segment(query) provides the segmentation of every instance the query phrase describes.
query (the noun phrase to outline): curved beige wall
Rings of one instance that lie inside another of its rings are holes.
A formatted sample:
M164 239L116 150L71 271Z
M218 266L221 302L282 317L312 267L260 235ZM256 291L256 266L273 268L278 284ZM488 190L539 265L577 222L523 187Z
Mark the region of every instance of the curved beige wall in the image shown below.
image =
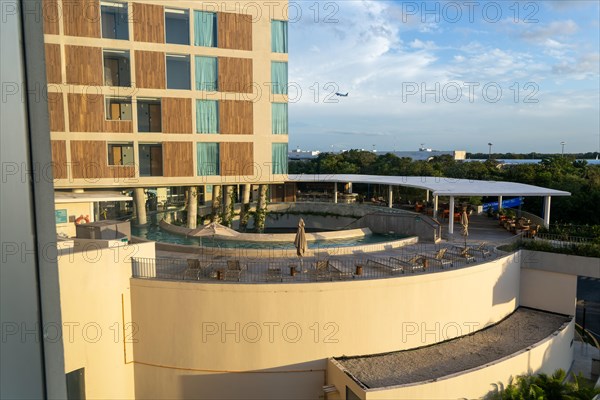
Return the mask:
M321 387L325 381L326 359L333 356L369 354L418 347L466 334L502 319L513 311L519 302L520 266L518 260L508 256L484 264L440 273L375 280L297 284L220 284L131 279L132 319L139 328L134 349L136 396L142 398L208 398L247 397L251 393L254 398L315 398L322 394Z
M533 346L493 363L458 374L451 375L433 382L428 382L366 391L361 388L335 365L335 361L328 361L328 384L335 384L340 394L336 399L345 399L345 387L347 386L362 399L383 399L398 400L428 399L481 398L496 388L492 384L507 385L511 377L531 373L544 373L551 374L558 369L569 370L573 359L573 349L571 343L574 332L574 319L564 328Z

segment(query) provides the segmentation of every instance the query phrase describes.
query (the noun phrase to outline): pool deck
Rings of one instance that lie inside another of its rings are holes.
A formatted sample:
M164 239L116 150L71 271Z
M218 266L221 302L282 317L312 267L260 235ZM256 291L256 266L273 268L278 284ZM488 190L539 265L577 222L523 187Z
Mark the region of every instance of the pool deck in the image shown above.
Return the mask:
M499 226L498 221L484 216L472 216L469 227L469 235L466 241L467 245L475 247L485 241L490 255L473 253L474 258L470 260L457 256L449 256L444 264L430 259L421 267L413 267L393 268L394 264L390 257L406 260L419 255L432 256L442 248L464 247L465 239L461 234L462 228L459 223L455 225L455 233L450 239L446 233L440 243L419 243L367 253L356 251L349 254L335 248L326 248L317 250L309 257L280 257L276 251L273 256L263 257L241 256L233 257L228 254L193 254L174 251L156 251L157 259L167 259L169 266L161 269L157 264L157 279L188 280L218 283L258 283L273 282L294 283L322 281L340 281L358 279L379 279L405 275L438 272L444 270L462 268L503 256L503 252L498 252L495 248L514 239L514 235ZM224 278L227 267L227 261L236 260L241 264L243 272L232 279ZM318 262L328 260L332 268L332 273L316 274L315 269ZM202 270L190 274L189 260L198 260Z

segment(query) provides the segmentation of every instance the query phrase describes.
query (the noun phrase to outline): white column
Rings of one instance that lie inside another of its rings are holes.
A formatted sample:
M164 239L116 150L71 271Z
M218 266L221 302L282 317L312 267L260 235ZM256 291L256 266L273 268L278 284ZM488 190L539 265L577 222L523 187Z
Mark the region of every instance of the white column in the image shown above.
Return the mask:
M350 194L354 193L353 192L352 182L348 182L348 193Z
M498 196L498 211L499 211L503 208L502 205L503 198L502 196Z
M434 196L433 211L433 218L436 219L437 219L438 215L438 195Z
M426 192L426 202L429 202L430 198L430 192L428 189Z
M136 213L137 223L139 225L145 225L147 222L146 210L145 205L146 202L144 188L134 188L134 201Z
M449 220L448 233L453 236L454 230L454 196L450 196L449 209Z
M338 184L336 181L334 184L334 191L333 195L334 203L338 204Z
M391 185L389 185L388 200L388 206L389 208L393 208L393 186Z
M551 196L545 196L544 199L544 226L549 229L550 221L550 216L551 200Z

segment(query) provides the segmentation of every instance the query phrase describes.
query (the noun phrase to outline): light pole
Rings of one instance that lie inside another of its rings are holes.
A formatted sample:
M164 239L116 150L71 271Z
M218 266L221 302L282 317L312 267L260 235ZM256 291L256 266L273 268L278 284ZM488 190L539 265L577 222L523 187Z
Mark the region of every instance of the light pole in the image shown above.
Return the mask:
M562 148L561 152L561 156L564 157L564 149L566 142L562 141L563 142L560 142Z
M488 142L489 150L489 154L488 159L491 159L491 152L493 144L490 142L489 144Z

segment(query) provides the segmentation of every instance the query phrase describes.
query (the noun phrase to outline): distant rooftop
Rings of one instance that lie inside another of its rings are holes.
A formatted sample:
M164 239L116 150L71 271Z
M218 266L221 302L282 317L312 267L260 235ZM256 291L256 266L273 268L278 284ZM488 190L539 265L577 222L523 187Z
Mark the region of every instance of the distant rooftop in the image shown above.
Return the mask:
M570 322L571 317L524 308L520 308L511 315L498 323L478 332L440 343L415 349L382 354L350 357L334 358L358 384L367 389L413 384L440 378L483 366L497 361L505 357L525 350L564 328Z

